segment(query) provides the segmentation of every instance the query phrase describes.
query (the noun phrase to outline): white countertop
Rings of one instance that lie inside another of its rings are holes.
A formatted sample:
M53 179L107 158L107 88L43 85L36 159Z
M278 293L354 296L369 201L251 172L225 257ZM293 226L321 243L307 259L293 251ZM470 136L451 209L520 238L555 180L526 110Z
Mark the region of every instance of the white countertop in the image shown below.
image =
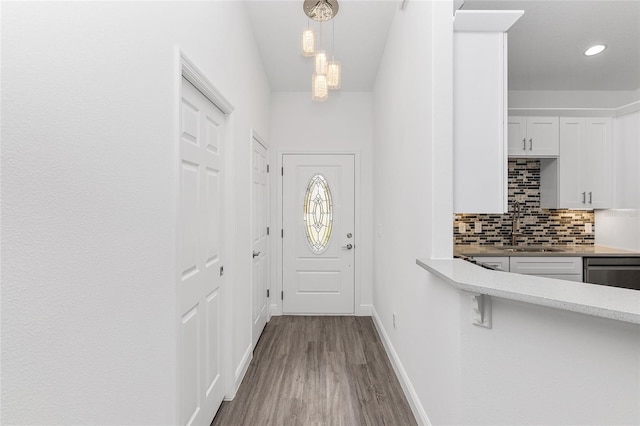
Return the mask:
M488 270L461 259L417 259L416 263L458 289L472 293L481 294L519 301L632 323L640 324L640 291L592 284L575 282L499 271Z

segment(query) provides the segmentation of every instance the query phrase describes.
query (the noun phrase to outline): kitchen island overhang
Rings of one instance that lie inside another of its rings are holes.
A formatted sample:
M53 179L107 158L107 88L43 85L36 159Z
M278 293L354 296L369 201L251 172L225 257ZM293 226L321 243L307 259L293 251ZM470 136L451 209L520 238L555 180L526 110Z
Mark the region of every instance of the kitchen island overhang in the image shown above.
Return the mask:
M640 324L640 291L627 289L574 282L556 279L489 270L460 259L435 259L418 258L415 263L459 290L473 294L485 295L507 299L605 318L636 324Z

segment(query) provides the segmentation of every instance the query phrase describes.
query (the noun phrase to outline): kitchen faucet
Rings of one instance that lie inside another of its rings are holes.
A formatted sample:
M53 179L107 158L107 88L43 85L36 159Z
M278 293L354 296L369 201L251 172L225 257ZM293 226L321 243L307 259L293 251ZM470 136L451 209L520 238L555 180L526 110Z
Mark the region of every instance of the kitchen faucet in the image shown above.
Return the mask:
M520 203L517 200L513 202L512 225L511 238L511 242L512 246L517 246L517 237L521 234L517 231L519 231L521 207Z

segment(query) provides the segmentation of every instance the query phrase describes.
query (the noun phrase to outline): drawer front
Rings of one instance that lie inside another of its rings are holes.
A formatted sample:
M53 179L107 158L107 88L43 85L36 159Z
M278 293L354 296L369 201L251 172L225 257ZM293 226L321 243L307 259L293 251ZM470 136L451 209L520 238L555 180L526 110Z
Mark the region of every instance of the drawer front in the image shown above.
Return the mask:
M472 259L482 263L488 266L498 269L502 271L509 272L509 257L473 257Z
M577 275L582 276L582 257L510 257L510 272L534 275Z

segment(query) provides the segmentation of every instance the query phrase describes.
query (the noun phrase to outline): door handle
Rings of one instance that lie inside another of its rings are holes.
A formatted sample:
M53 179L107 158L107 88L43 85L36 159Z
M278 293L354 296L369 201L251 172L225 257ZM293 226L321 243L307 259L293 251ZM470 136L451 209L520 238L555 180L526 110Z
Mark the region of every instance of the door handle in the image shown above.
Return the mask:
M526 150L526 138L523 138L523 150Z
M529 139L530 146L530 150L532 150L532 138Z
M586 192L582 192L582 203L585 204L586 202Z
M589 203L592 204L592 192L589 192Z
M347 244L346 246L342 246L342 249L346 249L349 250L353 248L353 245L351 244Z
M254 258L259 256L261 252L259 251L257 252L253 251L252 257Z

